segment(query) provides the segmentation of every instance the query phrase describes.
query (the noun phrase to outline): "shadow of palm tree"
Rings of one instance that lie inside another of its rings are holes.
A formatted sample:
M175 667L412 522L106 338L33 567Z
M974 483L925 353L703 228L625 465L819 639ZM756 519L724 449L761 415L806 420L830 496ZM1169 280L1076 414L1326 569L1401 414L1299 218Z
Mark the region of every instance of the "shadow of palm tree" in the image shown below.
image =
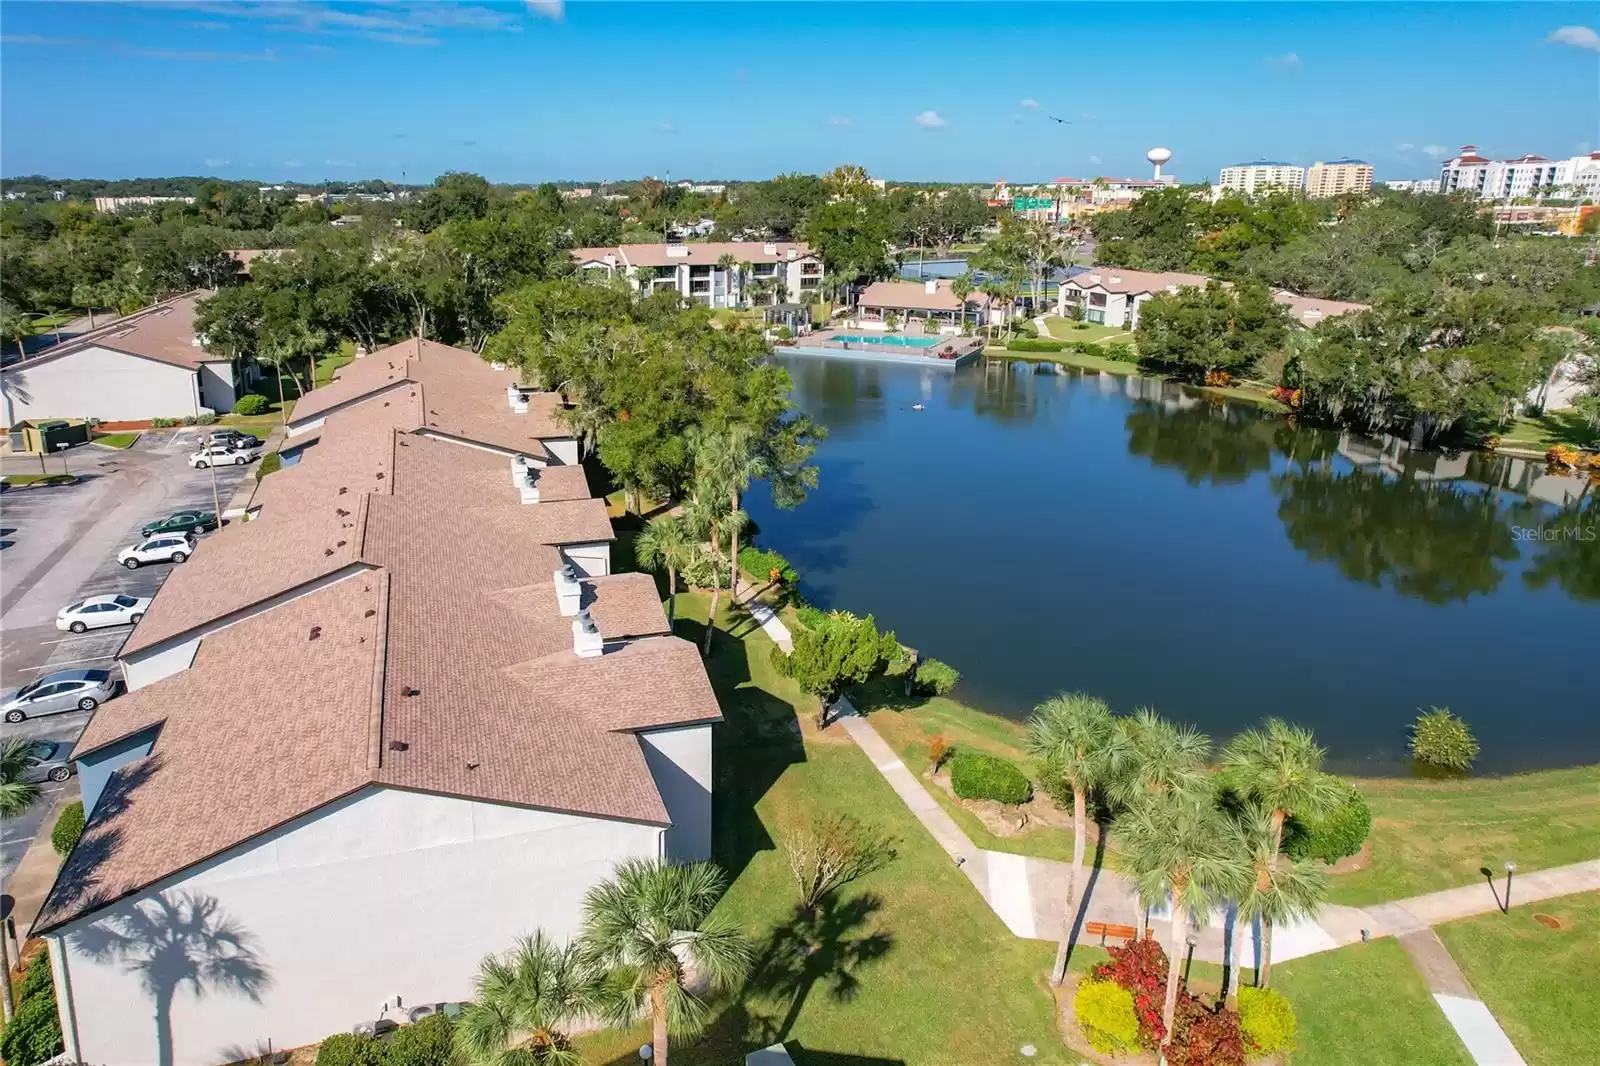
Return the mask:
M830 895L812 913L798 906L791 920L773 929L758 959L749 990L789 1000L785 1016L771 1033L771 1040L781 1041L792 1029L817 984L825 984L832 999L843 1003L854 999L860 989L860 971L888 954L895 944L891 935L881 931L863 931L882 906L882 899L869 893L842 900Z
M270 974L255 952L253 936L230 920L214 897L194 892L161 893L71 934L72 948L98 962L119 964L125 972L137 976L153 1003L159 1065L170 1066L175 1061L171 1011L177 993L187 987L198 1001L213 992L243 996L256 1003L271 983Z

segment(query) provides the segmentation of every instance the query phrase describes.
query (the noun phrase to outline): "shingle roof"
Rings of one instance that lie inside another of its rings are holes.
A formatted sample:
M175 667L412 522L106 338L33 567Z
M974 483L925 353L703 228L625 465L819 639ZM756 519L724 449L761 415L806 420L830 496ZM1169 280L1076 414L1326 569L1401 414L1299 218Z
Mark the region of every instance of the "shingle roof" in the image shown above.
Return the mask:
M554 579L563 538L610 539L603 500L586 498L522 505L506 457L396 428L408 415L398 393L391 407L371 403L330 416L320 445L262 483L269 492L260 517L213 535L161 590L142 630L167 598L188 602L209 590L175 583L203 557L216 559L213 581L260 593L251 572L277 573L279 584L330 564L302 529L351 520L354 557L371 567L204 637L192 667L101 706L79 743L77 755L161 723L154 751L116 771L34 928L51 929L370 784L661 825L670 820L635 731L719 720L720 712L695 646L670 635L654 580L643 574L582 579L581 594L608 645L605 655L583 659L574 652L573 619L560 615ZM578 488L570 468L551 468L540 490Z
M617 256L618 265L647 266L667 266L685 263L696 265L714 265L723 254L731 255L736 263L767 263L788 261L791 248L796 252L796 260L814 255L808 244L781 241L773 242L746 241L742 242L690 242L679 245L670 245L659 243L577 248L570 253L575 262L602 262L607 254ZM676 251L681 249L681 254L668 254L669 247ZM771 253L766 250L769 245L775 249Z
M1283 289L1274 293L1275 300L1288 308L1291 315L1304 326L1311 327L1326 319L1357 311L1368 310L1370 305L1358 303L1304 296Z
M903 309L960 310L962 303L951 290L951 281L937 278L934 293L927 293L925 283L908 281L876 281L867 286L859 296L859 306ZM968 303L981 303L989 299L985 294L975 291L968 296Z
M229 356L213 354L196 345L193 324L197 303L204 293L192 292L119 319L102 327L7 367L7 372L26 370L43 362L68 356L92 348L111 349L192 370L207 362L229 362Z
M1153 293L1165 291L1171 286L1190 286L1203 287L1209 279L1202 275L1179 272L1147 272L1114 267L1095 267L1089 271L1076 275L1064 282L1064 286L1082 290L1101 289L1109 293Z

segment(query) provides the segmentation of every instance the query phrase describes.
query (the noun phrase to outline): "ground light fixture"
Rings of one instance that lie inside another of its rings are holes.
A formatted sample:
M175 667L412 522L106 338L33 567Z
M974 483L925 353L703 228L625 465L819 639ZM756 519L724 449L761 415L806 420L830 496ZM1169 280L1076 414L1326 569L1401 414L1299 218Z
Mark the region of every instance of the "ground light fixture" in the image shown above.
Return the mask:
M1503 912L1508 913L1511 906L1511 889L1513 876L1515 872L1516 866L1514 861L1508 860L1504 864L1506 875L1506 886Z
M653 1060L653 1046L649 1043L640 1046L637 1053L640 1060L646 1062Z

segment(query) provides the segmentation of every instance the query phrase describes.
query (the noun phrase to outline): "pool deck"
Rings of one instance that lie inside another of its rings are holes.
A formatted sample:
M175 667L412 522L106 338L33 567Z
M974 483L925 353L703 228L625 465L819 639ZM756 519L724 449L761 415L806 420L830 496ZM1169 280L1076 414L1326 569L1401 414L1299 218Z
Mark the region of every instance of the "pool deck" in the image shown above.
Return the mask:
M777 351L863 361L953 369L974 360L982 353L984 345L981 338L965 337L940 337L937 344L919 348L856 341L842 342L834 338L870 336L866 331L854 330L826 329L796 338L795 344L779 346Z

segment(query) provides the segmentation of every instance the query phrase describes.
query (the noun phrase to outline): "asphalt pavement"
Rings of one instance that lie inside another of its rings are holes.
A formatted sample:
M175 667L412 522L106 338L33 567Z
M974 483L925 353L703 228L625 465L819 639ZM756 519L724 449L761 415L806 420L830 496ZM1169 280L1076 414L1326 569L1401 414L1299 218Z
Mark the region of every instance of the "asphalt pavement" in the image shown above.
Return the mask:
M69 468L83 479L76 485L0 492L0 690L8 692L57 669L115 669L115 659L132 628L123 626L77 634L58 631L53 622L59 608L86 596L114 594L153 596L175 564L150 564L131 571L116 562L117 551L140 540L140 526L174 511L188 509L214 510L213 471L216 497L226 505L242 477L254 475L254 465L193 470L186 461L207 430L189 429L173 432L146 432L132 448L117 452L88 444L68 452ZM66 783L45 785L46 793L25 815L0 823L0 876L9 876L36 832L57 791L78 788L75 778ZM75 741L94 712L71 711L0 727L6 736L57 741ZM36 473L26 458L6 458L5 472Z

